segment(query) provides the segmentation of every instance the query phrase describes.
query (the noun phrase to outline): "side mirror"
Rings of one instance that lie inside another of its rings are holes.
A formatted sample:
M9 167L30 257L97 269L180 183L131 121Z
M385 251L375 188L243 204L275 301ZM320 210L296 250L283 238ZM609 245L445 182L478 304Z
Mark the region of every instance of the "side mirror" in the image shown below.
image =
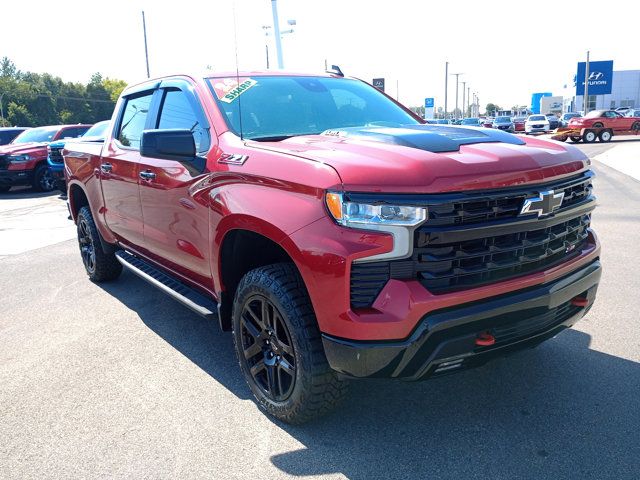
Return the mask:
M145 157L157 158L182 162L195 160L196 152L195 142L191 131L184 129L165 129L163 130L146 130L142 132L140 154Z

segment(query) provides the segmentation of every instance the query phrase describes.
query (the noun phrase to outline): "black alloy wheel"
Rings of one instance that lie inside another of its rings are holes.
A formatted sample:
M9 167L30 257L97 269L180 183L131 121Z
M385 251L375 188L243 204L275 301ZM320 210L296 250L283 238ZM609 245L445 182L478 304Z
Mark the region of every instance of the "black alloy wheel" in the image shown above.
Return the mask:
M296 361L292 339L287 326L283 319L281 314L272 302L262 295L254 295L245 302L240 320L242 345L244 360L252 378L263 394L275 402L282 402L289 398L295 387L296 375Z
M90 228L85 217L80 217L78 221L78 239L82 260L87 272L90 276L94 274L96 269L96 258L95 247Z

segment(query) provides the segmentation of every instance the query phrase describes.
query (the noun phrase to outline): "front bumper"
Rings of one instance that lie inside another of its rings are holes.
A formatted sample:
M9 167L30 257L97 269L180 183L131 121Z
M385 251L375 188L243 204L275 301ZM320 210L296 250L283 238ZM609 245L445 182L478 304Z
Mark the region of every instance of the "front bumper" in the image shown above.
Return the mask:
M16 186L31 185L33 178L33 170L0 170L0 186Z
M398 341L359 341L340 339L326 334L322 336L326 356L330 365L335 370L350 377L390 377L414 380L450 373L483 364L493 358L536 345L570 327L586 313L593 303L601 274L601 266L598 259L562 278L541 285L486 299L433 311L425 315L408 338ZM488 331L496 340L495 344L487 346L476 346L477 336ZM588 300L588 306L572 305L572 299L585 296Z

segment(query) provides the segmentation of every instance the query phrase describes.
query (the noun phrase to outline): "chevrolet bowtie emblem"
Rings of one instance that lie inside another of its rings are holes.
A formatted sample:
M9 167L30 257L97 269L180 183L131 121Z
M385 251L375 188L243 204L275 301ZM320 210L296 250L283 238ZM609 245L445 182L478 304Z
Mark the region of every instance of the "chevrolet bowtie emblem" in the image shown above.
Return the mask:
M525 199L523 206L520 212L521 215L531 214L536 213L538 217L549 215L559 208L562 204L564 196L564 191L557 192L551 191L540 192L538 196Z

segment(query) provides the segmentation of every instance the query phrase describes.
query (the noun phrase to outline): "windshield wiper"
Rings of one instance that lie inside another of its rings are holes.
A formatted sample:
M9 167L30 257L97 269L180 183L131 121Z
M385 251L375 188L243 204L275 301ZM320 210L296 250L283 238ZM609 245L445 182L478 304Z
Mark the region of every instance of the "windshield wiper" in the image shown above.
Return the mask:
M256 137L248 138L251 140L261 142L278 142L295 136L297 135L273 135L275 136L270 136Z

